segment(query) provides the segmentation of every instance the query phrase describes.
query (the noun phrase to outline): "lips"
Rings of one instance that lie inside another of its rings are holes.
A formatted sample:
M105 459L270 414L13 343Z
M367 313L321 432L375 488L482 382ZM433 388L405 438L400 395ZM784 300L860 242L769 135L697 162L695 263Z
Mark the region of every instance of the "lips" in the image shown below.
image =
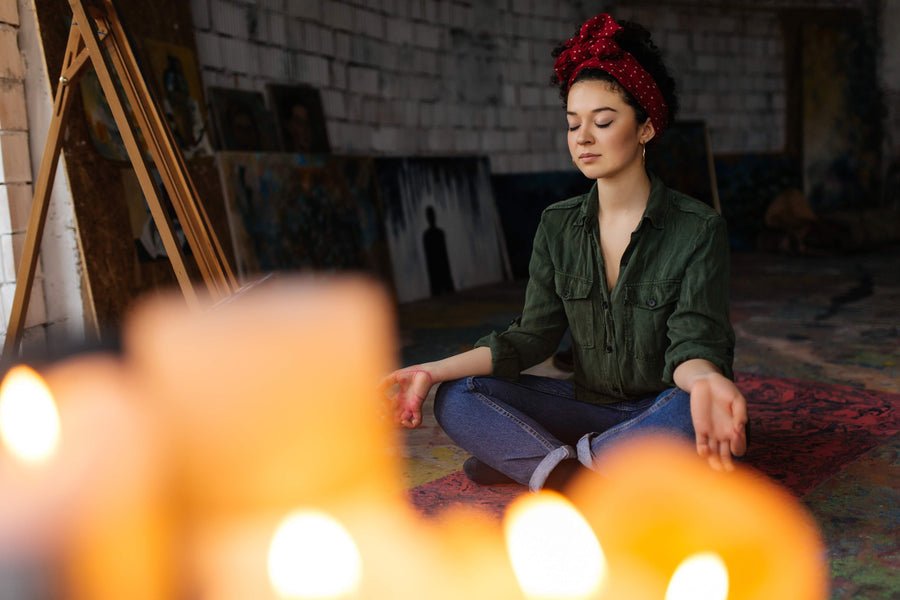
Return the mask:
M594 154L590 153L586 153L579 155L579 159L584 162L590 162L594 160L599 158L599 155Z

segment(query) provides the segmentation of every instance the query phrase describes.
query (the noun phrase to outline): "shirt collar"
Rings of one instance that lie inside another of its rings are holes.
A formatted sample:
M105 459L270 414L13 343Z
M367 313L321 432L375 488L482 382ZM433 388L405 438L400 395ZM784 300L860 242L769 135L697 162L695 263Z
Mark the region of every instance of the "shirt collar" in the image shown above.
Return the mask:
M664 228L665 218L669 208L667 189L660 179L655 174L648 172L651 182L651 190L642 220L648 220L657 229L661 230Z
M660 230L664 229L665 219L669 206L667 195L667 189L660 179L653 172L648 172L651 183L651 188L647 204L639 228L643 225L644 221L649 221L653 227ZM591 222L589 215L596 219L599 209L599 204L596 180L588 195L587 201L583 203L581 212L580 223Z

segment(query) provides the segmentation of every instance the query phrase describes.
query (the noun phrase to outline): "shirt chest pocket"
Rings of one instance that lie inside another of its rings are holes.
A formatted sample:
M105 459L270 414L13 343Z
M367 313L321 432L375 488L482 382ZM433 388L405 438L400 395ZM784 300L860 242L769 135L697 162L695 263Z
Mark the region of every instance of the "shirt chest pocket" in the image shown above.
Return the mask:
M674 312L680 292L680 281L674 280L661 281L632 284L625 286L626 352L639 359L659 359L665 352L669 345L667 321L670 315Z
M562 299L573 341L585 348L594 348L595 339L593 306L590 297L593 281L582 277L557 271L555 275L555 286L556 294Z

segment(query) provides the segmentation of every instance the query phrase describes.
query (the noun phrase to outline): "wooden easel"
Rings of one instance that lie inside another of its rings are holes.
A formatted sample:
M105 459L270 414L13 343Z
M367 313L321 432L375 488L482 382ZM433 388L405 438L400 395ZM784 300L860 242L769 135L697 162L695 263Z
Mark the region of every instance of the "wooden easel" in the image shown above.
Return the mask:
M141 73L127 37L111 0L68 0L72 10L73 18L54 102L53 114L34 192L34 197L18 274L13 304L2 357L8 359L18 353L28 303L31 293L39 249L47 214L52 182L55 176L74 86L90 64L95 70L173 268L180 287L188 303L194 306L222 301L238 291L238 285L188 173L182 155L166 122ZM138 144L136 127L140 130L194 256L206 289L206 297L202 297L189 277L183 252L176 238L174 229L164 209L148 163ZM125 106L131 107L132 114L130 119ZM116 84L114 76L119 79L121 90Z

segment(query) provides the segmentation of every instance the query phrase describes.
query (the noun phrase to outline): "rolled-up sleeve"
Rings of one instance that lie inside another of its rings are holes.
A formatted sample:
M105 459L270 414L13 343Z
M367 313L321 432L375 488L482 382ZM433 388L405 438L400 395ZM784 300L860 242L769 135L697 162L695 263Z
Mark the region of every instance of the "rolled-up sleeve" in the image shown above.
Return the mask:
M665 358L664 380L672 385L674 371L682 362L698 358L707 360L719 368L726 377L733 378L733 364L735 337L729 318L729 248L725 220L717 216L708 220L706 227L701 229L694 244L695 250L685 271L676 308L668 320L668 335L670 342Z
M517 379L521 371L541 362L550 356L556 349L567 327L567 323L563 303L554 290L554 269L545 228L542 222L537 228L529 269L529 276L523 313L503 332L493 332L477 341L475 347L487 346L491 349L493 375L512 380Z

